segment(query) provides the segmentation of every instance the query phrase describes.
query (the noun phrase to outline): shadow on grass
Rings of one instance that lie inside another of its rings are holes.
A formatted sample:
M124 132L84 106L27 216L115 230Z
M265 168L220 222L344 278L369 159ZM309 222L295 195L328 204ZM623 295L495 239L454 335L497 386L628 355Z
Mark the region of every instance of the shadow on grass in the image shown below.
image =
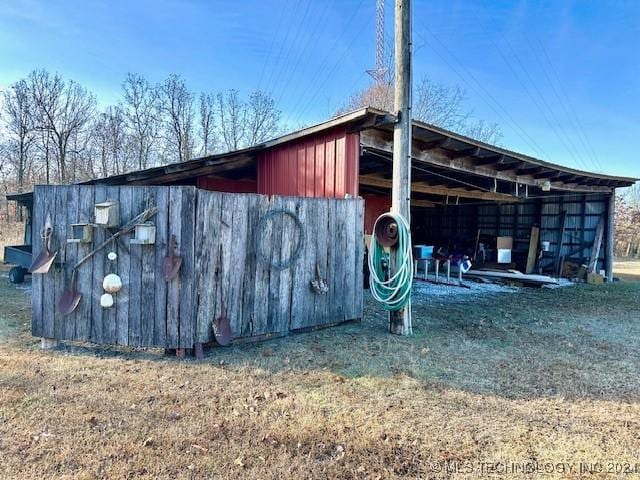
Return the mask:
M640 284L622 283L598 287L582 285L560 289L521 289L518 293L415 298L413 305L414 337L389 336L386 329L387 314L366 294L364 320L359 323L348 323L338 327L266 341L209 349L204 364L223 365L227 368L300 373L322 371L349 378L406 376L416 379L427 388L456 389L511 398L561 397L632 401L640 398ZM120 358L125 360L181 361L164 355L161 349L140 349L66 344L58 349L70 354ZM37 349L36 341L28 342L26 335L24 342Z

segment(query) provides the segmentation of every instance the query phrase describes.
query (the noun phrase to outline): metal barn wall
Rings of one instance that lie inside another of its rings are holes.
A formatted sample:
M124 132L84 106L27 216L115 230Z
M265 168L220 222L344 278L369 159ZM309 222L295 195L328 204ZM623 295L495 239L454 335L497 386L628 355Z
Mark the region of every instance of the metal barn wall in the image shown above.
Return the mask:
M258 154L258 193L308 197L343 198L347 195L358 196L359 148L359 134L350 133L344 128L335 128L272 148Z
M515 204L501 204L493 202L461 205L451 205L429 209L423 209L412 215L412 226L417 242L442 245L473 244L478 230L483 234L498 236L511 236L514 240L514 252L521 252L521 259L528 248L531 227L538 224L541 228L539 241L549 241L551 245L549 258L543 262L543 266L551 266L553 262L552 258L558 251L562 229L562 212L566 212L566 226L560 254L570 261L583 261L589 257L599 221L608 214L609 194L565 194L525 200ZM598 269L605 269L605 256L607 237L605 233L599 256Z

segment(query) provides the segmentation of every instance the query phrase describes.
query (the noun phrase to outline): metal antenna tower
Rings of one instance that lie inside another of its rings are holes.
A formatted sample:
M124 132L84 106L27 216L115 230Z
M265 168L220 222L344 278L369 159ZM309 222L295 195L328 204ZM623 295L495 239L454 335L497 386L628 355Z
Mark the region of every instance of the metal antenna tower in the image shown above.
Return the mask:
M376 85L380 85L384 82L384 77L387 72L384 64L385 62L384 56L385 52L385 34L384 30L385 22L385 0L376 0L376 9L375 56L375 68L371 70L367 70L367 73L373 78Z

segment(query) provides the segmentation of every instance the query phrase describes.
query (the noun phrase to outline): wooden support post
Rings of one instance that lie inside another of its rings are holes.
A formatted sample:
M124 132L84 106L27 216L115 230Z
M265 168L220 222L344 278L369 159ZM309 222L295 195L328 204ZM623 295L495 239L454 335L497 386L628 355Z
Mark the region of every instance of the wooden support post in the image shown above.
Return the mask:
M48 338L42 337L41 340L41 348L44 349L53 349L57 347L59 343L58 340L52 338Z
M203 344L201 343L195 343L194 348L195 356L197 360L203 360L204 358Z
M395 78L394 103L399 119L394 126L393 146L393 161L392 212L400 214L410 223L411 164L412 128L412 104L411 100L412 84L411 52L412 48L411 29L411 0L396 0L395 5ZM389 329L391 333L402 335L411 335L411 306L410 302L404 309L389 314ZM394 248L391 253L391 268L393 273L397 264L397 252Z
M606 237L605 254L605 267L606 277L609 282L613 281L614 244L615 238L615 199L616 193L614 188L609 197L607 213Z

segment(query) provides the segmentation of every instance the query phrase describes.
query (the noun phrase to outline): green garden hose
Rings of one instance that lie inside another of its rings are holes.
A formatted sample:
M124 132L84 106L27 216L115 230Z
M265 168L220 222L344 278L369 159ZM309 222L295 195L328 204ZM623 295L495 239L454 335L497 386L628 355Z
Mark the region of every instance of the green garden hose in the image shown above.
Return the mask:
M413 276L413 264L410 229L407 221L402 215L393 213L385 213L376 219L376 225L382 220L387 221L390 217L397 225L397 242L395 246L397 253L397 268L393 275L388 275L389 256L374 234L371 238L369 250L370 290L375 300L381 303L384 309L388 311L398 311L405 307L410 301ZM374 233L377 230L374 225Z

